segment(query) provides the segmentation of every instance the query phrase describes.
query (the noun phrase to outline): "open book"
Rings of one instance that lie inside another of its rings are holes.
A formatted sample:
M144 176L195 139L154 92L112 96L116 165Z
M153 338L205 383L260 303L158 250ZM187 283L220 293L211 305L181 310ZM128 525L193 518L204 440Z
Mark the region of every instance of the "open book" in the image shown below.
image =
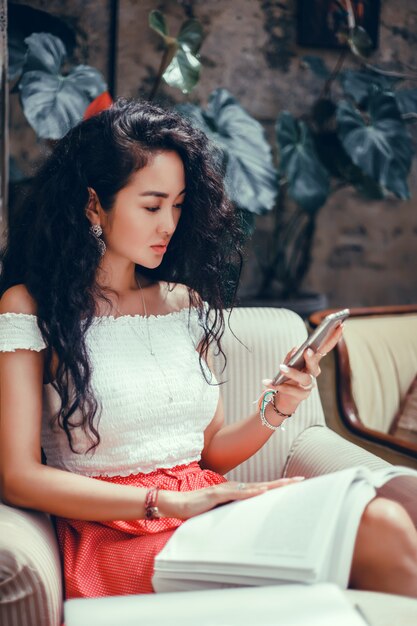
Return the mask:
M367 504L377 495L397 500L406 508L417 527L417 470L395 466L376 471L360 466L309 479L267 492L246 500L229 503L188 520L179 527L156 558L153 585L156 591L174 591L241 586L273 585L287 583L333 582L343 588L347 588L356 536L362 514Z

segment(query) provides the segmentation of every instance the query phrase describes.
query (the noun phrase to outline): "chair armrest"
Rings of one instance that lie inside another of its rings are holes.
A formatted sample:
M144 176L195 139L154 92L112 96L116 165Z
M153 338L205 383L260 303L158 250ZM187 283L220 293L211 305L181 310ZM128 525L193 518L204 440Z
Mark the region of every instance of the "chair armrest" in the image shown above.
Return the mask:
M16 508L0 503L0 625L5 626L60 626L62 614L62 589L61 566L56 538L50 518L45 514Z
M387 467L391 465L377 456L350 442L340 436L330 429L324 426L311 426L305 430L296 438L289 452L284 469L283 476L289 477L300 475L311 477L329 473L354 466L364 465L373 470Z

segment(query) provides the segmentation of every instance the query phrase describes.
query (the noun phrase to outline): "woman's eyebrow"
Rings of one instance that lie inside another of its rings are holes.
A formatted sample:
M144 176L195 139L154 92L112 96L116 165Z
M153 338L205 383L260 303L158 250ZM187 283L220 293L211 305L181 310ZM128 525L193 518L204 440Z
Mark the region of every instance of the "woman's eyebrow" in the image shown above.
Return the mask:
M143 196L153 196L166 198L169 196L166 193L157 191L153 191L149 190L151 191L146 191L138 195ZM186 192L186 188L185 188L177 195L181 195L185 193Z

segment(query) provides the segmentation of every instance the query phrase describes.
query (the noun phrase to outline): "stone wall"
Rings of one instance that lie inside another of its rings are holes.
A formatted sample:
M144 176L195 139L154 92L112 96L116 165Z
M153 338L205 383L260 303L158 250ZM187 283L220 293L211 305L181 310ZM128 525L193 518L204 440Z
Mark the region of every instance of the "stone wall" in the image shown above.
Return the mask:
M185 17L194 17L202 21L205 37L201 50L202 76L199 84L189 96L165 85L161 88L156 100L166 104L189 101L205 106L209 93L217 87L226 87L251 114L264 124L268 138L273 142L273 127L278 113L286 108L296 115L305 112L313 98L320 92L321 84L299 61L302 56L309 53L321 55L331 67L336 61L339 52L333 50L317 51L296 47L296 0L233 0L226 2L222 0L161 0L119 0L119 14L116 94L125 96L148 97L158 69L162 50L160 37L148 27L148 14L153 9L159 9L166 15L172 34L176 34ZM416 246L417 242L417 158L409 181L413 199L409 201L364 201L352 190L343 190L334 195L319 213L311 266L304 282L304 288L326 292L331 306L378 305L417 302ZM383 62L391 69L417 69L417 6L409 0L382 0L380 46L374 57L375 62ZM104 36L108 28L109 3L102 0L62 0L51 3L26 0L26 4L41 8L45 6L54 14L67 16L82 33L83 45L80 49L80 61L96 66L106 74L107 41ZM255 237L248 248L241 293L248 294L254 290L259 278L256 254L272 224L271 215L257 218ZM35 153L33 132L23 129L21 115L12 117L13 151L29 163Z

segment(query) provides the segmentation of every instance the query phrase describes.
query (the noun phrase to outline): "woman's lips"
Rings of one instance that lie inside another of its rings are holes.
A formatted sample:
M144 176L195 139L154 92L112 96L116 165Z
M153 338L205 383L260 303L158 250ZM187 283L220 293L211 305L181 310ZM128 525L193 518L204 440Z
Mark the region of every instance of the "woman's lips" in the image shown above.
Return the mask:
M166 252L167 246L165 245L156 245L150 247L158 254L163 254Z

